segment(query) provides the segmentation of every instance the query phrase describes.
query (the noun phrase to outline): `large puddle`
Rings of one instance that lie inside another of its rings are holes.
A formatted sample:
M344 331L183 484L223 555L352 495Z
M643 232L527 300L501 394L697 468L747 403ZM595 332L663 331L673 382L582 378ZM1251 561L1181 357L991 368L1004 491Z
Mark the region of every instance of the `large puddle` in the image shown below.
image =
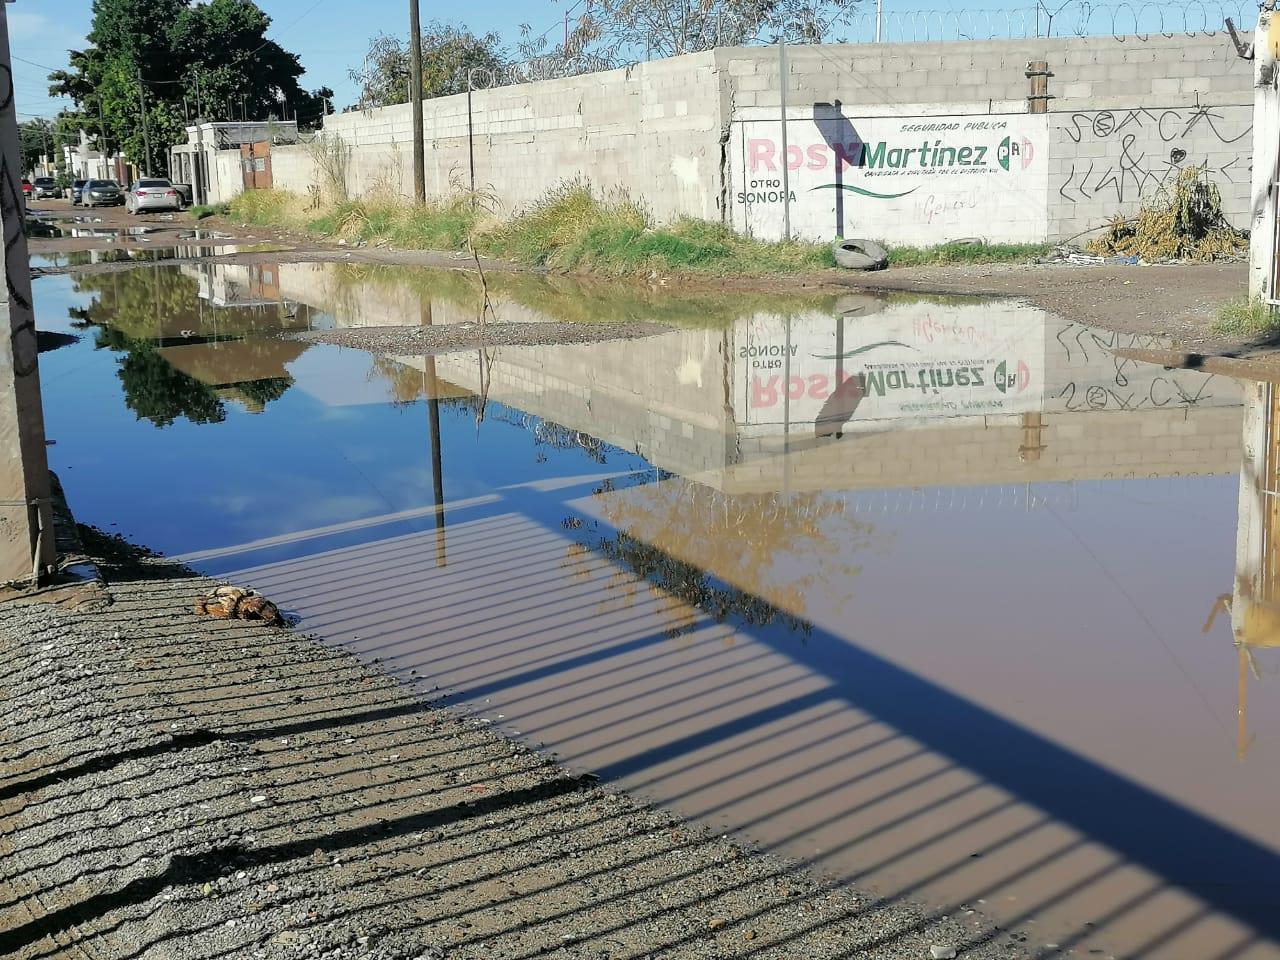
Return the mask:
M202 263L37 281L40 327L82 337L41 357L51 457L79 517L269 594L329 642L353 649L421 690L558 752L565 761L883 895L919 898L946 912L973 908L1022 930L1035 950L1171 958L1280 958L1280 717L1277 475L1280 449L1272 386L1138 364L1113 351L1152 344L1070 324L1018 304L851 297L683 297L516 277L489 278L501 319L660 320L675 329L647 340L549 348L503 348L397 360L270 337L280 329L476 320L482 291L464 274L311 264L228 267Z

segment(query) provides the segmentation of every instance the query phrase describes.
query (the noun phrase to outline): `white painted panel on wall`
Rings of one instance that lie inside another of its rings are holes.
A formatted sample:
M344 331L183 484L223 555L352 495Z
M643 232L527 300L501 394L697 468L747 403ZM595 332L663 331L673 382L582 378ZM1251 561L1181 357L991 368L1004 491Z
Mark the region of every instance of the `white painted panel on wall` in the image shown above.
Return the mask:
M828 240L838 235L874 238L890 244L933 244L973 236L996 242L1039 241L1048 233L1048 172L1047 117L1027 114L863 117L809 115L800 120L793 111L787 123L790 216L793 235L810 240ZM783 235L784 201L780 120L735 120L730 136L731 222L738 229L764 239L779 239Z

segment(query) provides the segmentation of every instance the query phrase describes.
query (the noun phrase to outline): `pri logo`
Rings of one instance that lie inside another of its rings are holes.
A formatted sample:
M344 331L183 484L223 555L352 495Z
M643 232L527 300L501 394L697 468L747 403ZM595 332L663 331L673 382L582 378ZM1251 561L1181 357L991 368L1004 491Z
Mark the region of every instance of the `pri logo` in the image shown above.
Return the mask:
M1015 370L1009 371L1010 364L1002 361L996 368L994 372L993 382L1000 394L1011 393L1022 393L1030 384L1030 372L1028 364L1024 361L1018 361Z
M1015 157L1020 161L1020 169L1024 170L1031 164L1034 154L1033 144L1027 138L1021 138L1020 142L1012 137L1006 136L998 147L998 161L1001 167L1007 171L1015 168Z

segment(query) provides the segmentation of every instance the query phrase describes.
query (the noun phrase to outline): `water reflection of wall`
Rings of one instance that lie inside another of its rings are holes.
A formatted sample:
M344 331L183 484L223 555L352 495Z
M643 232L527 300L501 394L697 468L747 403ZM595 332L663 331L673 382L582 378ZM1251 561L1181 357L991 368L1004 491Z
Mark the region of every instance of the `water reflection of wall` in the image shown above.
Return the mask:
M1171 371L1114 357L1114 347L1151 345L1147 338L1122 337L1058 320L1043 311L1015 303L887 301L860 295L803 301L794 313L745 309L722 329L677 328L668 334L628 342L462 352L436 357L437 376L504 404L634 451L673 473L703 475L707 483L738 491L807 487L861 487L974 483L1235 472L1238 454L1240 390L1232 381L1193 371ZM324 265L282 265L279 290L329 312L341 326L474 322L479 304L465 277L433 281L442 292L373 276L345 276ZM558 318L493 285L496 312L502 320L528 322Z

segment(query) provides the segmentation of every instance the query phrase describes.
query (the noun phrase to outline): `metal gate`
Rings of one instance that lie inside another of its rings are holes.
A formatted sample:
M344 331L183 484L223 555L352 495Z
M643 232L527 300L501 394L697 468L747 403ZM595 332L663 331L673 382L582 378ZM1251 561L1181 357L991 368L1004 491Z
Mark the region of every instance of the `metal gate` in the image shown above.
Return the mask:
M244 188L248 190L255 189L270 189L273 185L271 166L271 141L262 141L255 143L242 144L240 148Z

